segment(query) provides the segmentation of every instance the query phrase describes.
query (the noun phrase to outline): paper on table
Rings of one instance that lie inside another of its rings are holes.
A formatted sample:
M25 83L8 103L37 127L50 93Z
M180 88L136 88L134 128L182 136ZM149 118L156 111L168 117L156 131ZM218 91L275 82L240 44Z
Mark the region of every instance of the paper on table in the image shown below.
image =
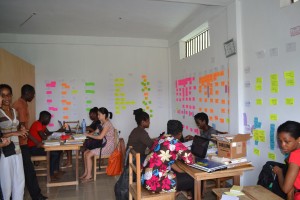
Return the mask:
M221 198L221 200L239 200L239 197L235 196L231 196L229 195L223 194Z

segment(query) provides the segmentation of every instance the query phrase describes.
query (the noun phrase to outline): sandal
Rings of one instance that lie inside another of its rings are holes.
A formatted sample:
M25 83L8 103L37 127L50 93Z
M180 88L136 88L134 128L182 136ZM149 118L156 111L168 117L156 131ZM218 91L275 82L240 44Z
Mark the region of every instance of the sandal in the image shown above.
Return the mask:
M86 178L82 179L81 183L86 183L94 181L94 179L93 178L85 179Z
M193 199L193 195L191 191L187 191L187 198L188 200L192 200Z

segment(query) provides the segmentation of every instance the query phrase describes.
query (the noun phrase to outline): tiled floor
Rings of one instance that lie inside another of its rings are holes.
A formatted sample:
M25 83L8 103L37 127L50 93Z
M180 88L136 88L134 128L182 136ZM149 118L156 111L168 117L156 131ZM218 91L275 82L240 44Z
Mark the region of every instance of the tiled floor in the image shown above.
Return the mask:
M97 181L93 182L85 183L79 183L79 190L76 191L76 186L70 186L56 187L50 188L50 192L47 194L46 183L46 177L38 177L39 183L40 186L44 195L49 197L49 200L83 200L81 199L88 200L115 200L114 190L114 186L116 181L117 181L118 177L112 177L105 175L97 175ZM62 178L62 180L72 180L74 173L74 169L68 168L66 174ZM215 200L216 198L214 194L210 191L206 193L204 200ZM185 196L181 193L175 200L186 200ZM24 200L29 200L31 199L26 189L25 196ZM74 168L74 164L73 167Z

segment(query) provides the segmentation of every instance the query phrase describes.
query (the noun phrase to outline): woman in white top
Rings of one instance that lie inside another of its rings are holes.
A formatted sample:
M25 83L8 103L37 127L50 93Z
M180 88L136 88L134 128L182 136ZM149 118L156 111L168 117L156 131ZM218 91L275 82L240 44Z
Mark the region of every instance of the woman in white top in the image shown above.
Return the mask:
M23 200L24 191L25 183L22 156L20 149L18 136L24 137L28 136L24 127L19 132L18 129L19 121L17 120L16 111L11 107L12 97L12 90L10 86L5 84L0 84L0 93L2 98L0 111L0 128L4 138L8 138L11 140L11 144L6 147L2 147L2 152L0 160L0 182L2 190L4 200L9 200L11 196L13 200Z
M97 130L93 133L86 133L86 136L95 139L102 140L100 139L106 140L106 145L102 148L101 155L109 155L113 152L114 148L114 128L112 124L109 119L110 118L111 120L112 116L112 113L107 110L106 108L102 107L98 109L98 117L101 122L101 124L103 128L101 131ZM85 170L83 174L80 178L80 180L81 178L83 183L93 181L92 174L91 175L92 169L92 159L95 155L99 155L100 153L100 148L95 148L97 149L87 150L84 153L84 158ZM96 133L98 132L99 134Z

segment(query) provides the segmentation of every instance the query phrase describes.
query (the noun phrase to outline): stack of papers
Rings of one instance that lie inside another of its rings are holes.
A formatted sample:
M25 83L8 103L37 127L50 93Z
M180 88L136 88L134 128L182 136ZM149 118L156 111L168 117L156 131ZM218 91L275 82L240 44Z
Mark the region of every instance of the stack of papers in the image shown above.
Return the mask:
M245 165L250 164L251 164L251 162L246 160L248 159L245 157L233 159L221 157L216 156L212 156L211 159L211 160L222 163L227 165L227 168L232 168Z
M60 144L60 140L45 140L44 142L44 146L59 146Z
M238 196L245 195L242 191L243 187L241 186L233 185L229 192L225 192L226 195L233 196Z
M86 136L82 134L74 134L71 136L75 139L73 140L85 140L86 138Z
M81 140L77 140L71 139L69 140L70 139L66 140L64 144L81 144L85 141Z
M202 170L208 172L213 172L217 170L225 169L228 167L225 164L213 161L208 159L204 159L197 157L195 157L195 164L188 165L194 168Z

